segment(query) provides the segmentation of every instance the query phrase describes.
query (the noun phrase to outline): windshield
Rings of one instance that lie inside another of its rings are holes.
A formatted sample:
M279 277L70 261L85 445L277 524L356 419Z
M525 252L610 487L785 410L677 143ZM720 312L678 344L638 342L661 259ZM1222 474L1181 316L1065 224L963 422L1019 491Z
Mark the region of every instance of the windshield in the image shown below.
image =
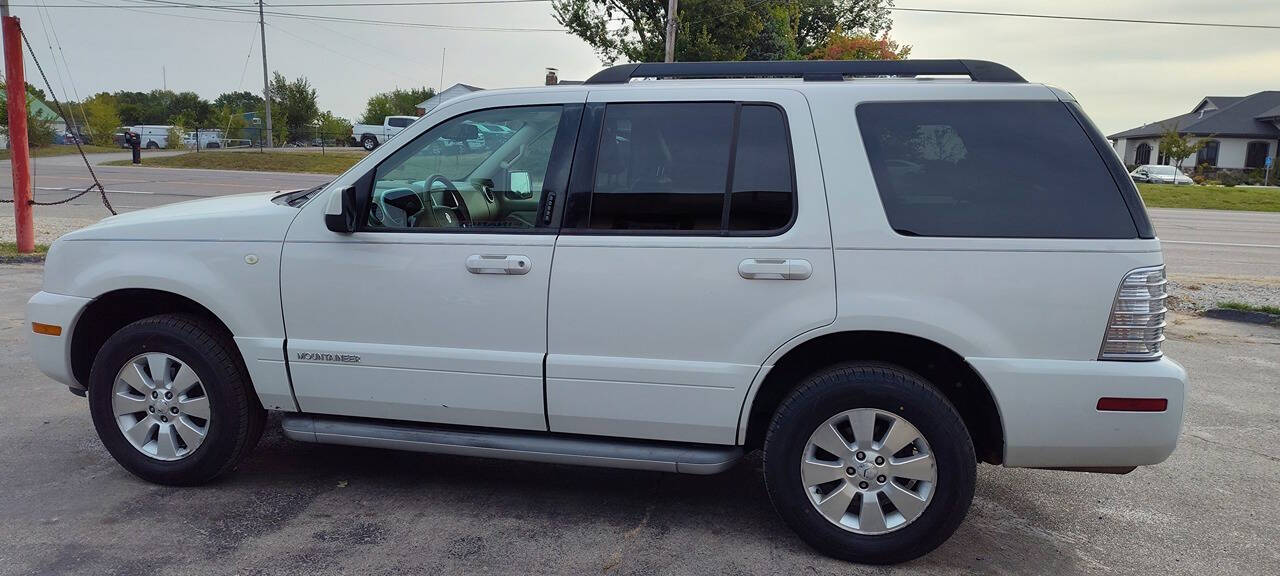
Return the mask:
M1164 176L1171 176L1175 174L1175 168L1171 166L1150 165L1143 168L1149 172L1147 173Z

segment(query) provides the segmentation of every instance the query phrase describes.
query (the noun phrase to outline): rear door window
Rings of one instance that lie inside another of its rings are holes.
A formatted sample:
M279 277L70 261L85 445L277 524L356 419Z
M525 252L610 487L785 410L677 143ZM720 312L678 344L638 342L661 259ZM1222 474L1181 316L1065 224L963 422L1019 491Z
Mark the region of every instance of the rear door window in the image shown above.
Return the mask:
M1137 238L1138 232L1120 189L1085 130L1061 102L979 102L920 102L864 103L857 107L857 119L881 199L890 225L900 234L912 236L1063 238Z

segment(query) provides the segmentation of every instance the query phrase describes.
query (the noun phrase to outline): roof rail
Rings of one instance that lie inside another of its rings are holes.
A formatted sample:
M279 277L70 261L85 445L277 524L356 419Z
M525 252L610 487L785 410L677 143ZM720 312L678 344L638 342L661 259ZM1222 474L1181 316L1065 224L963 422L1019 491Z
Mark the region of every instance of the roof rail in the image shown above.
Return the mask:
M1024 78L1004 65L982 60L857 60L851 61L752 61L718 62L637 63L617 65L605 69L590 77L584 84L608 84L625 83L634 78L681 78L686 79L783 77L788 78L802 78L807 81L840 81L847 77L912 77L924 75L968 76L974 82L1001 82L1026 83Z

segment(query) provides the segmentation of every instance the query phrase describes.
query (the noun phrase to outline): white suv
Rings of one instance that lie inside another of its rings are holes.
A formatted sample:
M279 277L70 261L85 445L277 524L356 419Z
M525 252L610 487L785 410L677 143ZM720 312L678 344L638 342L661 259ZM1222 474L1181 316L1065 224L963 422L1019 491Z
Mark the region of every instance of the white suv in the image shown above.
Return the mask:
M1162 356L1165 286L1161 246L1123 165L1067 92L1027 82L1003 65L975 61L639 64L610 67L582 85L480 92L445 103L328 185L288 194L252 194L195 201L116 216L60 238L49 251L43 289L28 304L33 356L44 372L88 398L93 422L106 447L125 468L150 482L200 484L234 468L258 440L268 410L281 412L286 436L301 441L699 474L723 472L750 450L761 449L769 492L779 515L809 543L829 555L869 563L892 563L922 555L950 537L971 504L977 463L1117 473L1161 462L1175 449L1187 382L1183 368ZM431 145L466 124L504 126L512 135L494 149L464 150Z

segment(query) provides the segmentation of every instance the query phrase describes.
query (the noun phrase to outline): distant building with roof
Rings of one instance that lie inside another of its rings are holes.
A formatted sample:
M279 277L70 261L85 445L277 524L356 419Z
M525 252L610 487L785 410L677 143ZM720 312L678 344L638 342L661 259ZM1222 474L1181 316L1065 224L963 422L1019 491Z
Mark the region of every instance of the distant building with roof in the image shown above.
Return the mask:
M1280 149L1280 91L1263 91L1248 96L1236 97L1206 96L1188 113L1138 127L1108 136L1121 158L1129 165L1157 164L1170 165L1175 163L1159 154L1159 139L1167 130L1172 129L1196 141L1207 140L1207 144L1194 158L1194 166L1205 164L1216 168L1239 169L1264 168L1267 157L1275 157ZM1191 158L1184 163L1188 167L1193 166Z
M460 83L452 86L434 95L430 98L420 103L416 106L417 116L423 116L444 102L462 95L484 90L478 87Z

